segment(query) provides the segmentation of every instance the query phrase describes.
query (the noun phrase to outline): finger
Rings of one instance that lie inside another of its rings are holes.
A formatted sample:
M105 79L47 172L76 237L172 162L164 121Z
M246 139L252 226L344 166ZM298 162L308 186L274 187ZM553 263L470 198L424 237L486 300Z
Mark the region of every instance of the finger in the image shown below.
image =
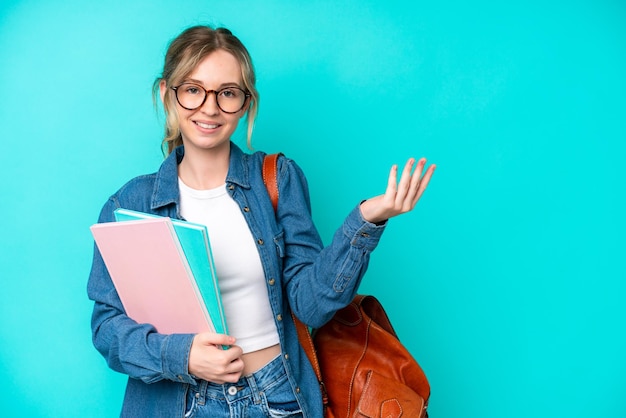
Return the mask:
M223 375L222 378L219 383L221 384L228 383L237 383L241 377L242 373L240 370L239 372L227 374Z
M229 353L231 360L232 361L233 361L238 358L240 358L243 354L243 350L240 346L234 345L227 350L225 350Z
M403 210L406 211L410 210L414 207L415 199L419 189L426 162L426 158L421 158L418 163L412 175L409 189L406 197L404 201Z
M394 164L391 169L389 174L387 186L385 193L385 197L391 199L395 198L395 197L397 190L397 176L398 166Z
M244 363L241 357L237 357L237 358L232 359L225 369L225 374L229 374L238 373L242 371L244 367Z
M415 197L414 204L416 204L423 194L428 186L429 183L436 168L436 165L432 164L427 170L423 176L420 181L420 184L417 193Z
M402 206L405 199L409 190L410 185L411 181L411 174L412 168L415 162L414 158L409 158L404 168L398 185L396 197L395 201L396 205Z
M233 365L230 365L221 372L210 373L207 380L220 384L227 383L233 383L237 382L240 378L244 369L243 362L240 358L237 362L233 362L237 367L230 367Z
M235 343L235 338L224 334L220 334L209 332L204 332L206 333L201 333L196 336L201 343L205 345L225 345L229 346Z

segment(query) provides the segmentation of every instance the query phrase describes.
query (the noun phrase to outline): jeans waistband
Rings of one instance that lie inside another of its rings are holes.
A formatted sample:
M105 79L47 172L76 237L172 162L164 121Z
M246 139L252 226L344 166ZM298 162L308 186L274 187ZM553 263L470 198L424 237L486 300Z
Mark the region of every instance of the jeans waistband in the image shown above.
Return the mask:
M219 384L202 380L199 384L197 396L199 404L204 404L206 398L221 399L225 400L229 403L235 402L244 398L252 397L255 403L261 402L260 394L274 385L279 383L286 374L282 361L281 355L279 355L262 368L252 374L241 377L237 383L231 383Z

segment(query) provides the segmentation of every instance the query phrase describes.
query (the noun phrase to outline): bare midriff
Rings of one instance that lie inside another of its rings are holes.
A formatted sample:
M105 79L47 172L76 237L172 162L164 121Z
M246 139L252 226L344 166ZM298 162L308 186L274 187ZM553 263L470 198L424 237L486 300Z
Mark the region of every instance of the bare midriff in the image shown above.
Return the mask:
M280 347L277 343L276 345L265 348L257 351L246 353L243 355L242 359L244 363L243 376L251 374L257 371L266 365L275 358L280 355L281 351Z

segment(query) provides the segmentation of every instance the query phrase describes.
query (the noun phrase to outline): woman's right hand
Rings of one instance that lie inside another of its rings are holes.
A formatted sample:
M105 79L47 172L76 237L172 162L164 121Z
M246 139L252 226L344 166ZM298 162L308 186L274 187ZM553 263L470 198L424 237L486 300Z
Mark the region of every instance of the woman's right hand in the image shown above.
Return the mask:
M189 357L188 368L189 373L201 379L220 384L237 382L241 376L244 366L242 358L243 352L239 346L233 345L235 341L233 337L226 335L207 332L198 334L194 337L190 351ZM226 350L222 349L221 346L231 346Z

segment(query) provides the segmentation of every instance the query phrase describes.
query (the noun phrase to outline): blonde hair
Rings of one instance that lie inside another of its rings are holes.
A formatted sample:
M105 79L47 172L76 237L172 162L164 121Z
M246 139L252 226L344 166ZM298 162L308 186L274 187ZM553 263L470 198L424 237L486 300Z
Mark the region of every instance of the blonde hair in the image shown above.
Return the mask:
M159 96L161 82L165 82L167 88L163 98L163 105L166 118L164 138L162 142L162 148L165 155L169 155L177 146L182 145L182 141L174 92L170 87L179 85L196 67L202 60L216 50L223 50L232 54L239 62L241 69L244 88L250 95L247 112L247 145L251 149L251 140L254 123L258 110L259 94L255 87L256 79L255 73L251 58L246 48L237 37L233 35L231 31L225 28L214 29L207 26L194 26L185 30L169 44L166 54L162 75L156 79L153 85L153 98L155 102Z

